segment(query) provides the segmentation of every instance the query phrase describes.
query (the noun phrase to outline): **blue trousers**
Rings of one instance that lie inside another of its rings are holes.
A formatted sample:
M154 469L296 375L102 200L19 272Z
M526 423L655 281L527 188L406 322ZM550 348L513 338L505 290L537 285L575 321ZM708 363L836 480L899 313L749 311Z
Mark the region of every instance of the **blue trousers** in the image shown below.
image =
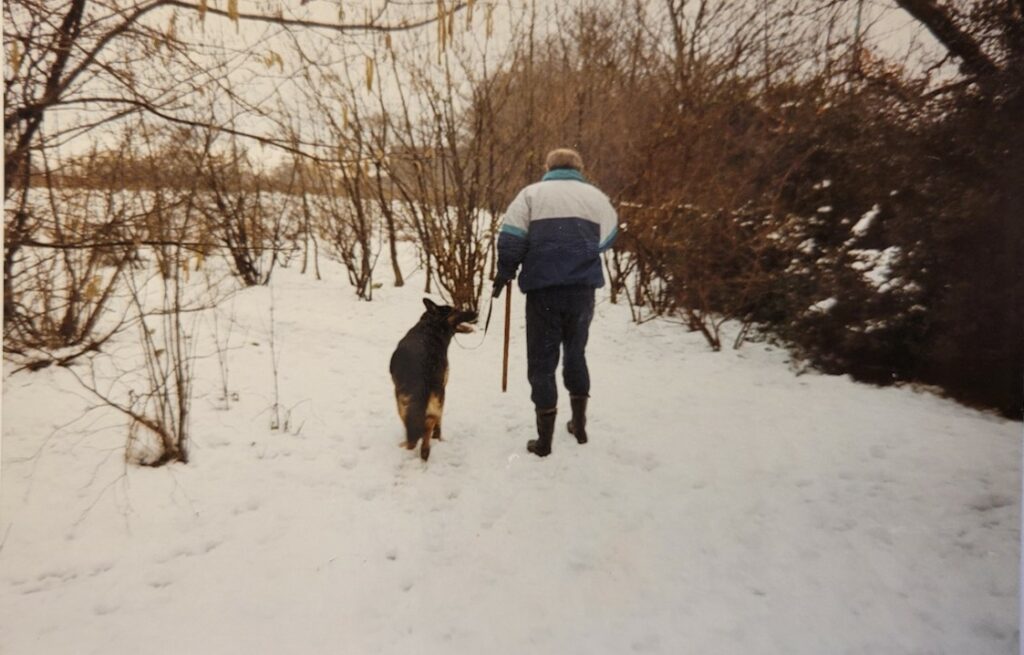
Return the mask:
M592 287L572 286L568 287L550 287L528 292L526 303L526 318L528 377L531 387L531 399L538 411L557 407L557 387L555 374L561 352L564 348L563 381L571 396L589 396L590 378L585 356L590 324L594 315L595 291Z

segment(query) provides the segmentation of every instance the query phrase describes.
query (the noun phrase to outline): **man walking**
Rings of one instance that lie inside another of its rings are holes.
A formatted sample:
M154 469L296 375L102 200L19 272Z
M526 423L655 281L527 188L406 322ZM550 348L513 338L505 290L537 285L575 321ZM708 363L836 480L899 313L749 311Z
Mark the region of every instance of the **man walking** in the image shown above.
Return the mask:
M570 395L572 415L567 427L580 444L587 443L586 412L590 386L585 350L594 309L595 289L604 285L600 254L611 246L617 234L617 215L607 196L584 179L581 155L570 149L555 149L546 156L546 172L541 181L525 187L508 207L498 238L498 261L493 296L498 297L506 283L515 278L520 264L519 287L526 295L526 316L528 375L536 416L538 439L528 441L527 450L541 457L550 455L557 408L557 388L555 374L561 351L564 347L563 381Z

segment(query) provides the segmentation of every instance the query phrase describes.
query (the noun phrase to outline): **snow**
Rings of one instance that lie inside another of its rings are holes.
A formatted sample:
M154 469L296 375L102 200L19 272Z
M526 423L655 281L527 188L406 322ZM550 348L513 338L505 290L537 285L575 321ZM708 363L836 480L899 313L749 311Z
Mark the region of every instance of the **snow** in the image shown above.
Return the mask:
M395 344L422 312L422 271L397 290L385 282L371 303L356 301L340 268L325 265L324 282L288 269L276 270L272 288L247 289L221 310L220 321L233 315L227 385L237 400L225 411L208 315L200 324L191 463L152 469L124 466L125 423L119 416L95 410L65 369L14 374L4 366L0 627L4 653L440 653L711 653L720 654L921 653L1011 653L1017 647L1021 426L909 388L874 388L839 377L794 373L784 351L760 344L713 354L699 337L666 320L632 324L628 309L600 294L589 347L593 383L588 444L579 447L565 431L565 395L553 455L541 461L524 450L534 424L525 375L523 296L514 295L509 391L500 393L502 301L495 304L490 334L460 335L452 346L444 435L427 464L396 446L403 436L386 367ZM269 430L273 394L268 309L273 292L282 407L290 410L289 432ZM136 357L128 335L112 347L122 363Z
M828 313L838 304L838 300L833 297L828 298L813 304L809 309L811 312Z
M890 246L883 250L871 249L850 249L849 254L855 259L851 264L852 268L861 272L866 281L882 292L892 288L891 280L893 267L899 262L902 256L902 250L897 246Z
M872 209L865 213L857 223L853 227L851 231L855 237L863 237L869 230L881 211L880 206L876 203L872 208Z
M817 242L812 238L808 238L798 244L797 249L801 252L805 254L810 254L814 253L817 248Z

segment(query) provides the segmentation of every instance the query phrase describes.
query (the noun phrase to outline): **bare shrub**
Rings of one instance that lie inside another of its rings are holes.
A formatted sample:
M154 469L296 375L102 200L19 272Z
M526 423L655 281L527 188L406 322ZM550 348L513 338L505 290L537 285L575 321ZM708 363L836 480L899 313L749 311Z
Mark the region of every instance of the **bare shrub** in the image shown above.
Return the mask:
M232 149L224 156L211 156L206 158L202 181L208 186L209 201L200 204L204 217L202 229L208 239L222 248L237 278L247 287L268 284L281 252L285 249L284 235L285 226L289 219L292 187L276 197L281 207L275 207L275 195L264 190L262 177L253 170L245 153L232 142Z
M42 187L27 186L19 190L16 202L6 207L8 231L5 247L5 351L30 357L29 367L37 368L55 361L66 365L84 352L97 349L121 328L121 323L108 309L118 290L121 273L138 258L135 230L139 194L108 188L63 188L55 183L51 169L48 165L44 170ZM113 161L113 173L124 169L126 162L122 156Z
M190 452L192 393L196 343L193 336L200 309L209 308L187 294L190 258L185 250L179 247L170 251L174 261L155 262L149 271L123 271L122 282L127 292L126 326L135 327L138 340L130 346L135 352L127 359L119 353L91 353L81 374L75 366L68 369L86 390L100 400L102 406L112 408L128 418L128 431L125 455L129 463L156 467L175 462L188 463ZM163 251L157 251L160 258L168 255ZM166 270L175 271L169 276L162 274Z

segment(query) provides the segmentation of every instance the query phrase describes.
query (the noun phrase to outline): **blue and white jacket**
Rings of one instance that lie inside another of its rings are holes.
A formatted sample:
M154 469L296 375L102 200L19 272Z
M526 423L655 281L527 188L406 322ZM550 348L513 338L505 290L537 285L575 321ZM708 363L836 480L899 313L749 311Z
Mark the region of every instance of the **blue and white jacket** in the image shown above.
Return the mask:
M617 234L617 215L607 196L586 181L580 172L570 169L556 169L547 173L540 182L532 184L523 189L509 206L499 233L497 276L507 280L515 279L518 267L523 265L518 285L523 292L554 286L580 285L597 288L604 285L600 254L610 248Z

